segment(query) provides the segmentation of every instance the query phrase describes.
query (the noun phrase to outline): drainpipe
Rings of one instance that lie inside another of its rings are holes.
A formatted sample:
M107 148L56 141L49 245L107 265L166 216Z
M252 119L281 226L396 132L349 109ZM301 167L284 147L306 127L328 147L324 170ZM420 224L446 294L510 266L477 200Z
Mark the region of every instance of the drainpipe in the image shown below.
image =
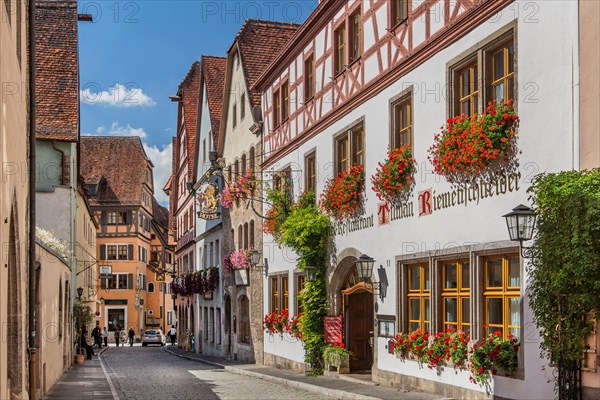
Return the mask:
M35 82L36 76L35 37L36 33L35 24L35 0L29 0L28 8L29 14L28 39L29 53L29 252L28 267L29 271L28 278L29 293L28 300L28 343L29 365L29 398L33 400L37 399L38 375L38 357L36 345L36 261L36 247L35 243L36 237L35 231L36 223L36 103Z
M52 148L56 151L61 154L61 173L60 182L61 186L66 184L65 179L65 172L66 168L65 157L65 153L61 149L56 147L56 141L53 140L51 143Z

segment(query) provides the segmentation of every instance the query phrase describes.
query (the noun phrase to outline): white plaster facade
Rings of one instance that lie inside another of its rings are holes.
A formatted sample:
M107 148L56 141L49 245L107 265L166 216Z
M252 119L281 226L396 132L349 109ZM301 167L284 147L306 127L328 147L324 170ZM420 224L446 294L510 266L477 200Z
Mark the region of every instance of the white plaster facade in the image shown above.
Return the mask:
M471 318L473 337L480 338L483 333L483 299L479 281L483 281L483 257L492 254L518 254L518 245L509 241L503 215L519 204L529 204L527 190L535 174L578 168L577 96L578 72L577 2L563 1L527 3L504 1L487 1L496 5L493 13L478 21L460 20L457 24L470 24L472 28L448 39L448 43L410 67L395 80L378 85L393 69L385 59L380 61L391 68L378 78L377 66L366 60L362 67L365 80L362 90L370 93L350 92L344 101L352 106L346 108L338 101L323 102L323 109L333 109L331 115L324 112L308 125L301 121L296 126L305 126L284 139L275 139L281 132L265 127L265 149L273 157L264 161L267 169L277 171L289 165L296 171L304 170L304 155L316 150L317 178L317 195L323 193L327 179L333 176L335 135L347 129L360 119L364 121L365 174L366 178L364 226L356 230L347 225L336 225L335 250L329 272L328 291L336 291L341 275L349 271L356 256L364 253L376 259L375 269L381 265L389 283L385 299L374 296L375 315L394 315L396 331L407 331L402 271L405 265L417 261L425 261L433 277L441 260L465 258L471 262ZM443 177L435 175L427 153L435 135L449 116L448 95L448 70L451 65L485 44L488 39L511 30L514 38L516 75L516 109L521 120L518 136L519 162L517 181L500 181L492 197L470 196L467 204L435 207L431 215L419 216L419 193L430 189L435 203L436 196L447 193L451 196L454 189ZM380 162L385 161L390 135L390 101L412 87L414 155L418 164L415 187L409 202L413 206L409 215L381 226L378 222L378 200L371 188L370 179ZM532 397L532 387L536 398L553 398L552 371L546 360L540 359L539 339L525 293L527 260L521 258L521 322L519 368L513 378L493 376L489 393L503 398L524 399ZM402 362L386 351L388 337L377 337L377 327L374 323L375 338L373 345L373 380L408 383L430 391L485 397L485 387L469 383L469 373L446 368L440 375L411 361ZM272 89L286 76L291 86L299 85L302 63L295 60L292 67L276 75L278 69L273 68L273 79L266 78L263 92L265 125L271 120ZM270 254L269 273L288 272L291 281L295 267L293 253L270 245L274 240L265 234L263 253ZM286 336L271 336L265 333L265 353L302 362L300 347ZM412 37L414 41L407 64L428 50L424 32L434 26L426 29L424 17L408 21L413 24ZM289 60L306 53L314 46L317 60L331 45L326 32L320 31L306 47L284 51ZM436 292L432 289L431 302L433 330L441 331L441 310ZM302 120L311 106L292 94L291 114L296 106L305 107L289 120ZM330 292L330 316L340 313L339 294ZM303 188L303 173L294 173L294 191L297 196ZM376 12L381 22L379 37L385 25L387 8L383 6ZM370 24L364 23L364 49L373 35ZM268 283L265 278L263 301L266 310L269 306ZM290 316L295 314L293 300L295 291L290 294ZM333 74L328 70L321 74L317 67L317 76L328 79ZM367 15L372 2L363 2L363 15ZM412 10L421 9L422 2L412 1ZM359 96L361 100L354 104L352 99ZM380 280L375 270L374 280Z

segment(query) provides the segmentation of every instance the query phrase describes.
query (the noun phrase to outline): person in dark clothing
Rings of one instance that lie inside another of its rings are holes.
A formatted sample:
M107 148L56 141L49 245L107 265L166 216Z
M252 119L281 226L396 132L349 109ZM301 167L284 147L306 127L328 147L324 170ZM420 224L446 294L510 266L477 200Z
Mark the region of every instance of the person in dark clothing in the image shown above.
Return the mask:
M92 331L91 335L93 339L95 345L99 348L101 347L101 331L98 325Z
M133 346L135 334L135 332L131 326L128 332L128 336L130 347Z
M120 341L120 333L121 335L120 327L117 326L115 329L114 336L116 344L116 347L119 347Z
M81 348L86 350L87 358L88 359L92 359L92 355L96 355L93 350L93 346L88 343L87 336L87 330L82 330L80 342L80 346Z

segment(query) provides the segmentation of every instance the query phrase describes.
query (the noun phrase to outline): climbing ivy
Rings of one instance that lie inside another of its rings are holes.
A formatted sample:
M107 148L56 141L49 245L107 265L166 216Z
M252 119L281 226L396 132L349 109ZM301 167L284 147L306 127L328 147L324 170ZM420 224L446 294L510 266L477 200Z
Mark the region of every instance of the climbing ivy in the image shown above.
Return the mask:
M540 345L543 354L559 367L559 380L563 383L565 378L572 374L572 368L579 369L585 348L585 338L593 332L593 312L600 309L600 224L600 169L589 171L571 171L538 175L529 190L538 218L535 242L532 248L532 262L528 269L529 277L529 294L535 323L540 331L542 341ZM557 379L556 383L560 398L574 398L559 387Z
M316 266L315 282L306 282L305 288L299 296L303 306L304 314L301 318L300 325L305 348L305 361L311 365L313 374L321 374L323 369L324 333L323 318L327 313L326 268L330 230L330 219L321 212L316 203L314 192L303 193L279 226L278 243L295 251L298 256L298 268L304 271L307 265Z

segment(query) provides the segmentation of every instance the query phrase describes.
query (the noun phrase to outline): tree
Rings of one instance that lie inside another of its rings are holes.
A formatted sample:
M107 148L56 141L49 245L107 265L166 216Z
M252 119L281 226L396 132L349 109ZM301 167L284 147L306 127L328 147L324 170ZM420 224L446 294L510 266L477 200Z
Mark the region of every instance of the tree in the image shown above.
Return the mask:
M556 391L560 399L580 399L582 395L580 382L581 362L585 348L585 339L592 333L594 312L600 309L600 217L600 168L590 171L570 171L553 174L542 174L536 177L529 191L538 217L537 231L532 252L532 262L529 268L529 293L535 323L540 330L542 354L549 357L550 361L558 367L558 375L555 379Z

